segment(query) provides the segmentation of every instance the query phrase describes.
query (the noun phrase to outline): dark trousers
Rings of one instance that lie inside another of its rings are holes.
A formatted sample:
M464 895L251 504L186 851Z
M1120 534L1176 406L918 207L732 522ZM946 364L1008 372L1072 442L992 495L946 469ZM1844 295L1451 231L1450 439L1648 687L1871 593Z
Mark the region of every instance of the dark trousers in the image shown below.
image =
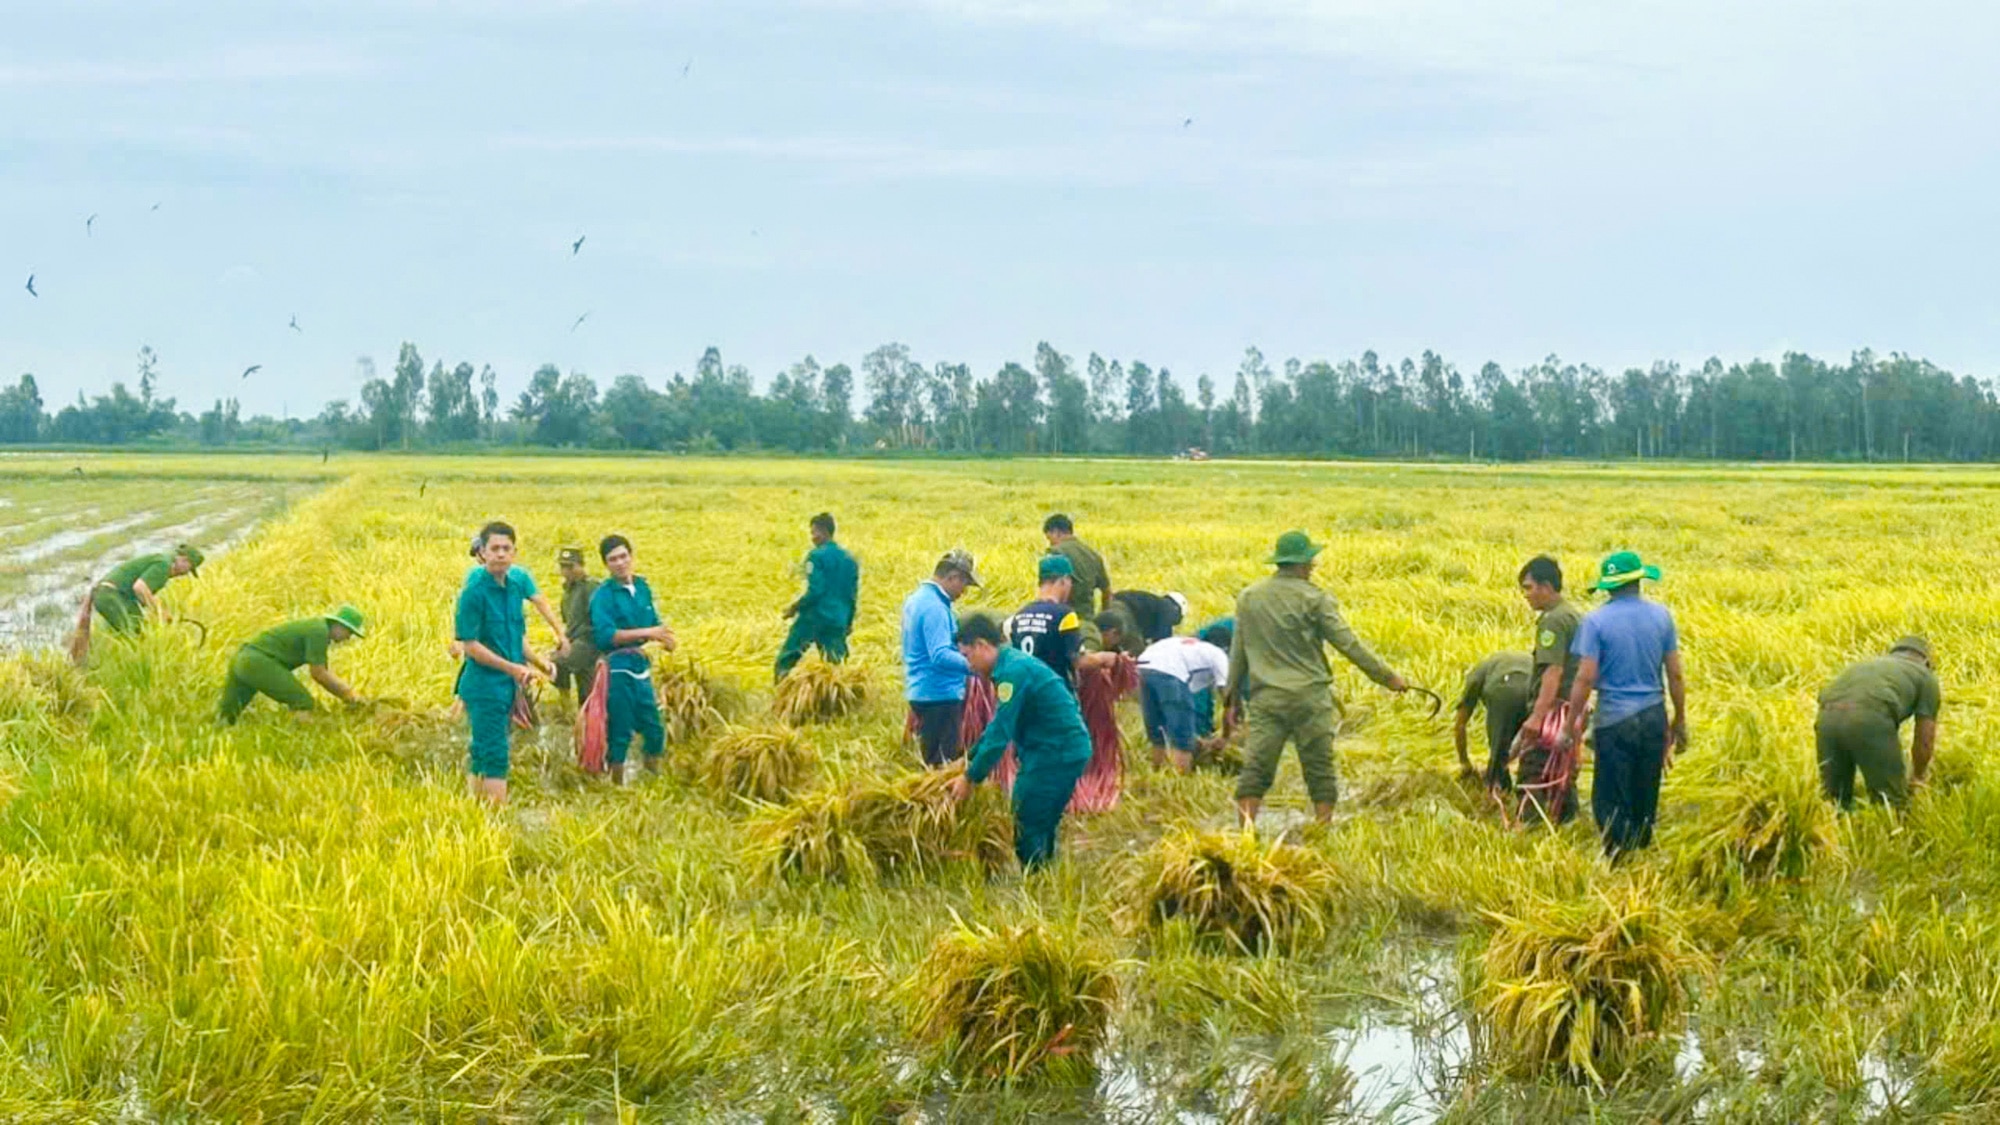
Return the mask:
M1033 870L1055 859L1061 820L1077 783L1088 764L1087 759L1078 762L1023 768L1014 784L1012 799L1015 822L1015 851L1024 870Z
M777 658L775 668L776 677L781 679L799 663L811 647L817 646L828 663L843 664L848 654L848 627L826 621L815 614L805 613L795 617Z
M627 761L631 742L635 735L641 739L643 753L647 759L657 759L665 751L665 734L656 691L649 674L620 670L608 670L609 679L606 702L607 759L611 766L621 766Z
M925 764L932 768L941 767L961 757L960 730L963 718L964 704L962 700L911 702L909 706L917 721L917 730Z
M1665 705L1655 705L1609 726L1601 725L1596 728L1596 761L1591 810L1600 830L1606 854L1615 857L1624 852L1651 846L1666 748L1667 720Z
M1497 707L1487 702L1486 726L1489 755L1483 782L1490 788L1511 790L1513 786L1509 763L1512 745L1522 723L1526 721L1531 711L1527 706L1503 705ZM1537 777L1528 773L1529 763L1524 760L1522 773L1525 780L1531 782ZM1524 752L1524 759L1537 750ZM1538 771L1541 761L1532 763ZM1539 757L1544 760L1547 754L1541 753ZM1567 803L1573 809L1573 799Z

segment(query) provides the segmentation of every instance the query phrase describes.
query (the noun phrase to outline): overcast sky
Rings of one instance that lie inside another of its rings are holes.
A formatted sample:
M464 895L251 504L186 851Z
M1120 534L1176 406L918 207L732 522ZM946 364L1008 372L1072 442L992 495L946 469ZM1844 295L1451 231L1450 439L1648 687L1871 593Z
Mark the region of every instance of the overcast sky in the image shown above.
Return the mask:
M164 390L192 406L239 391L247 411L304 413L357 391L356 357L388 367L406 338L431 359L494 364L510 392L542 361L598 377L689 371L706 344L765 379L805 354L848 363L887 340L988 372L1045 339L1080 359L1091 351L1225 378L1253 342L1275 360L1437 350L1469 372L1490 358L1514 368L1553 353L1615 369L1656 359L1903 350L1981 375L2000 374L1994 264L2000 261L2000 87L1992 61L2000 7L1980 0L1508 0L852 0L655 3L515 0L0 3L0 276L0 376L33 370L53 404L130 376L142 343L160 352Z

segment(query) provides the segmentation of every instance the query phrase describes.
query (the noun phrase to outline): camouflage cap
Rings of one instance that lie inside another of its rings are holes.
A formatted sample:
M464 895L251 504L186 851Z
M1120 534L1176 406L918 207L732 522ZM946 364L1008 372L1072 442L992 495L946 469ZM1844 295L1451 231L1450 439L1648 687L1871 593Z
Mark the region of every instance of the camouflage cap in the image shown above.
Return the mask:
M976 573L973 556L963 548L952 548L941 557L935 569L938 574L954 572L964 575L969 585L976 586L981 585Z

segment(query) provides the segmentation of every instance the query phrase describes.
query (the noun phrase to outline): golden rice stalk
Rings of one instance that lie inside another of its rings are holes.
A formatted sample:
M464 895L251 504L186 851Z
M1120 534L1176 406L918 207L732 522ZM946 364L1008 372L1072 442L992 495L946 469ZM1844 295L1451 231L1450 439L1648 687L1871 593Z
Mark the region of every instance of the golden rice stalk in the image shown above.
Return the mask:
M1679 851L1679 866L1688 880L1726 898L1744 881L1795 880L1804 877L1814 855L1837 848L1834 808L1818 794L1812 778L1786 775L1769 782L1747 776L1717 795L1691 842Z
M800 791L819 763L818 751L802 731L792 726L769 727L728 727L714 740L702 762L701 773L704 781L717 791L767 803L785 802Z
M1041 921L995 929L961 923L938 939L906 989L914 995L913 1021L918 1038L944 1050L955 1073L974 1084L1043 1081L1066 1085L1087 1084L1095 1072L1095 1059L1119 993L1115 961L1094 943L1073 932L1058 932Z
M903 775L894 779L864 778L844 787L804 795L789 806L764 812L752 825L753 855L759 865L788 876L825 880L871 880L881 876L929 873L955 861L974 861L991 873L1011 863L1013 828L1005 797L991 786L981 786L963 803L952 801L947 789L962 768Z
M1684 922L1665 905L1669 890L1656 876L1623 882L1585 899L1562 900L1531 893L1514 915L1487 913L1497 927L1472 976L1473 1027L1485 1050L1508 1071L1528 1078L1550 1069L1570 1080L1605 1086L1623 1074L1644 1050L1678 1032L1688 997L1686 977L1710 971L1708 959L1688 937Z
M103 692L89 683L83 670L53 652L33 652L0 662L0 722L43 719L53 723L79 726L89 723L103 699Z
M859 711L869 696L870 674L864 665L846 663L836 664L814 657L801 663L777 685L772 702L772 713L781 722L793 725L837 719Z
M729 682L706 675L694 660L683 661L661 661L655 664L653 674L669 742L678 746L727 721L742 710L743 697L740 688Z
M1184 919L1202 939L1237 951L1255 953L1270 948L1289 950L1325 937L1338 884L1335 870L1323 855L1280 838L1266 842L1244 832L1182 829L1169 833L1150 851L1132 878L1131 896L1143 926L1157 926L1174 919Z

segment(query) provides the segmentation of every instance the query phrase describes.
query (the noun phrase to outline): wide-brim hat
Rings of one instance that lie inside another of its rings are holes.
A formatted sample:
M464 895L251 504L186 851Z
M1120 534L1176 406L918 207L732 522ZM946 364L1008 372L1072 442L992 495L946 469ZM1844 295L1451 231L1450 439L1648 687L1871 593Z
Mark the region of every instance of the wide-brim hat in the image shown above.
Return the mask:
M1304 531L1292 530L1284 533L1278 537L1272 555L1265 561L1273 565L1296 565L1311 562L1324 548L1313 543Z
M351 605L343 605L334 611L322 616L327 623L340 625L357 637L365 637L364 618L359 609Z
M1639 554L1631 551L1621 551L1606 557L1600 565L1600 573L1592 588L1603 592L1621 588L1641 580L1658 581L1662 575L1661 570L1656 566L1644 564Z

